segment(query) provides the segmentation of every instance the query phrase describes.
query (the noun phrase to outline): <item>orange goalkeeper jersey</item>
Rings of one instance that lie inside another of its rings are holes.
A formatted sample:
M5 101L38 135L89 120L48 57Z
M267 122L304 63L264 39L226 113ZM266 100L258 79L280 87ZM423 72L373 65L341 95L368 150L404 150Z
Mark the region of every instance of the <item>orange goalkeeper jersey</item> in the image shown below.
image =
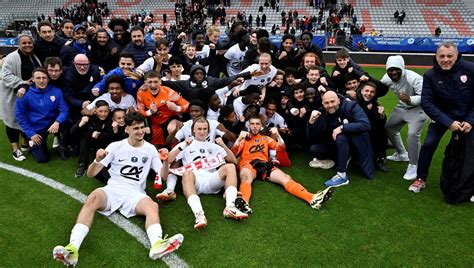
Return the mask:
M234 145L232 148L233 153L237 156L240 154L239 168L240 168L248 164L249 165L252 160L257 159L266 162L269 160L269 150L283 151L287 147L284 145L279 145L277 141L268 136L259 134L254 136L250 135L250 140L242 140L239 146Z
M159 86L159 92L157 96L153 96L149 89L142 91L137 92L137 107L139 112L147 118L147 112L150 108L153 102L157 107L158 112L151 116L152 124L158 126L159 126L166 122L172 117L177 114L175 111L169 109L166 104L166 101L170 101L181 107L181 112L186 112L190 103L183 98L178 94L178 93L167 87L163 86Z

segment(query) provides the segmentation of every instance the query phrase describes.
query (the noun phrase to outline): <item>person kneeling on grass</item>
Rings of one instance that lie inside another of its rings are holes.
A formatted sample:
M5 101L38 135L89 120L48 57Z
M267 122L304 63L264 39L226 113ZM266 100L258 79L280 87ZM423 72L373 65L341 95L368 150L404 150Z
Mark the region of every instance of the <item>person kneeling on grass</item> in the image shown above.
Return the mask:
M207 221L198 194L218 194L224 186L225 189L224 195L226 202L226 206L223 212L224 217L238 220L247 218L248 215L236 208L235 204L237 196L237 177L235 165L236 159L232 151L228 148L220 137L215 139L216 144L206 141L209 134L209 123L203 116L194 121L191 128L193 133L193 138L187 137L186 140L176 145L169 154L169 162L182 159L183 167L170 171L182 176L183 191L189 205L195 216L195 220L194 229L199 230L207 226Z
M369 180L374 178L374 167L372 147L369 132L371 128L370 122L363 110L356 102L347 100L333 91L328 91L322 95L322 101L324 108L321 112L315 109L311 114L307 126L308 138L319 138L318 143L313 144L310 148L310 153L318 159L333 158L337 163L337 174L325 182L326 186L338 187L349 184L349 179L346 173L350 155L356 153L359 163L360 168Z
M154 146L144 140L145 118L138 113L133 112L126 115L126 131L130 136L126 139L112 143L105 149L99 149L96 154L96 159L88 168L87 175L92 178L99 173L102 168L111 164L109 171L111 176L106 186L96 189L89 195L78 216L76 223L71 232L70 243L66 246L56 246L53 250L53 258L69 266L76 266L79 256L78 251L92 224L95 211L107 216L111 215L114 211L119 210L121 214L128 218L138 214L146 217L145 226L147 234L151 244L151 248L149 252L149 257L154 260L158 259L179 248L184 238L182 234L177 234L167 239L162 239L162 229L160 222L157 204L145 193L146 179L151 167L159 174L167 173L168 166L167 162L163 165L159 159L158 151Z
M235 155L241 154L239 166L241 183L240 190L242 197L236 200L236 206L242 211L246 213L252 213L252 209L248 206L252 191L251 185L254 180L258 178L282 185L287 192L309 203L312 208L319 209L323 203L331 197L332 193L331 186L315 194L308 192L307 189L295 181L288 175L278 168L273 166L269 160L269 150L274 150L281 151L285 149L285 144L276 127L270 129L271 135L277 139L275 140L269 136L260 134L262 127L262 122L260 116L254 116L249 119L249 126L250 132L242 131L231 149Z

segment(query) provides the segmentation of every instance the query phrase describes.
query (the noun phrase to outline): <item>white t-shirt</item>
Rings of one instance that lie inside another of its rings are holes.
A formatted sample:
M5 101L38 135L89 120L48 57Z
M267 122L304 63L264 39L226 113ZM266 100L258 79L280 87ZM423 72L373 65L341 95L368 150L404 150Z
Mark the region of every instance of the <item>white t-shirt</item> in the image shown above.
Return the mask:
M240 87L241 90L245 89L250 85L264 86L272 81L275 76L277 72L277 70L272 64L270 67L270 72L261 76L252 77L251 79L245 80L243 84ZM252 64L240 73L251 72L261 69L260 68L259 64Z
M191 119L184 123L181 129L176 133L175 138L179 141L185 140L188 137L193 137L191 129L192 123L193 125L193 120ZM224 132L217 129L217 127L220 123L218 121L214 120L207 120L209 121L210 129L208 137L207 136L206 141L208 141L212 143L214 143L214 141L217 136L221 136L221 137L225 134Z
M221 105L225 105L225 104L227 100L227 98L226 94L231 90L226 86L222 88L215 91L221 102ZM207 114L206 119L211 120L218 120L218 118L220 114L220 109L219 109L216 111L213 110L209 108L207 112Z
M241 51L239 45L237 44L230 47L227 51L224 55L224 56L228 61L226 68L227 68L228 75L231 76L235 75L241 72L242 70L242 64L245 54L247 50L247 46L245 50L246 51Z
M109 171L111 177L108 181L107 185L128 185L139 188L143 193L146 186L146 180L151 167L157 174L160 174L162 163L159 158L158 150L151 144L145 141L141 147L134 147L130 145L127 139L129 138L109 144L105 150L109 153L107 155L100 163L106 167L111 164Z
M210 50L209 45L204 45L201 51L197 51L196 49L196 58L198 59L198 63L201 59L209 57L210 53ZM207 66L205 68L207 74L209 67L210 66Z
M240 118L241 114L242 116L244 111L248 106L248 105L243 103L242 100L242 96L241 96L237 98L233 101L233 103L234 111L237 116L237 118Z
M153 57L151 57L147 59L139 66L138 65L138 69L140 69L144 74L151 70L153 70L153 68L155 64L155 58ZM164 62L161 63L164 65L168 65L168 61ZM168 59L172 57L172 55L170 54L168 54Z
M126 110L132 106L135 110L136 108L136 102L132 95L125 93L123 94L125 94L121 99L120 103L117 103L112 100L111 97L110 93L104 93L104 94L95 99L95 100L86 107L88 110L92 110L96 107L95 105L97 101L102 100L106 101L109 105L111 111L115 110L116 108L120 108Z
M183 151L178 154L177 159L182 159L183 165L189 164L198 159L203 158L213 157L220 156L226 157L227 155L226 151L220 146L212 142L204 141L198 141L194 139L191 144L186 147ZM177 145L184 147L184 142Z
M272 123L273 123L274 126L278 128L287 128L287 125L284 119L281 115L276 112L275 112L272 117L268 118L267 119L267 126ZM266 115L265 107L264 109L263 106L260 110L260 114L262 115Z

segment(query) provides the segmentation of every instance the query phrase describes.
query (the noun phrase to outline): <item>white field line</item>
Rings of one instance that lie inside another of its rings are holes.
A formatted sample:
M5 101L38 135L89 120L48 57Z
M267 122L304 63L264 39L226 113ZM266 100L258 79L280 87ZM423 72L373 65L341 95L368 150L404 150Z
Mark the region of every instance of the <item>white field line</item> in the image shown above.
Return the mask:
M52 179L37 173L1 162L0 163L0 168L16 173L35 180L52 188L62 192L74 199L82 203L86 200L87 196L75 189L58 182ZM113 213L108 219L133 237L146 248L150 248L150 244L146 234L141 228L129 221L119 213ZM188 265L185 261L181 259L175 254L171 253L161 259L170 267L188 267Z

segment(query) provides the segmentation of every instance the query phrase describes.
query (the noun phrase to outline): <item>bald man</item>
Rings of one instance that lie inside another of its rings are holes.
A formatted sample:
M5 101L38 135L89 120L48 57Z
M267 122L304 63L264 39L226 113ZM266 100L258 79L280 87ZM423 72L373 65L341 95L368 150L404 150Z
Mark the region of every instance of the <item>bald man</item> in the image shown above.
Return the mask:
M360 106L355 102L345 100L343 96L339 95L333 91L327 91L322 97L322 101L324 109L321 111L314 110L311 114L307 126L308 139L318 141L310 147L310 153L317 159L332 159L336 161L337 165L337 174L324 183L327 187L337 187L346 185L350 182L346 173L348 161L352 148L354 149L360 164L360 168L369 179L372 179L374 175L374 163L372 150L369 133L371 126L368 118Z
M73 123L77 122L81 117L80 111L90 103L94 98L91 92L92 87L101 80L101 77L99 67L91 64L87 56L83 54L79 54L74 57L73 64L73 68L64 68L64 83L63 92L66 102L70 108L70 118Z

